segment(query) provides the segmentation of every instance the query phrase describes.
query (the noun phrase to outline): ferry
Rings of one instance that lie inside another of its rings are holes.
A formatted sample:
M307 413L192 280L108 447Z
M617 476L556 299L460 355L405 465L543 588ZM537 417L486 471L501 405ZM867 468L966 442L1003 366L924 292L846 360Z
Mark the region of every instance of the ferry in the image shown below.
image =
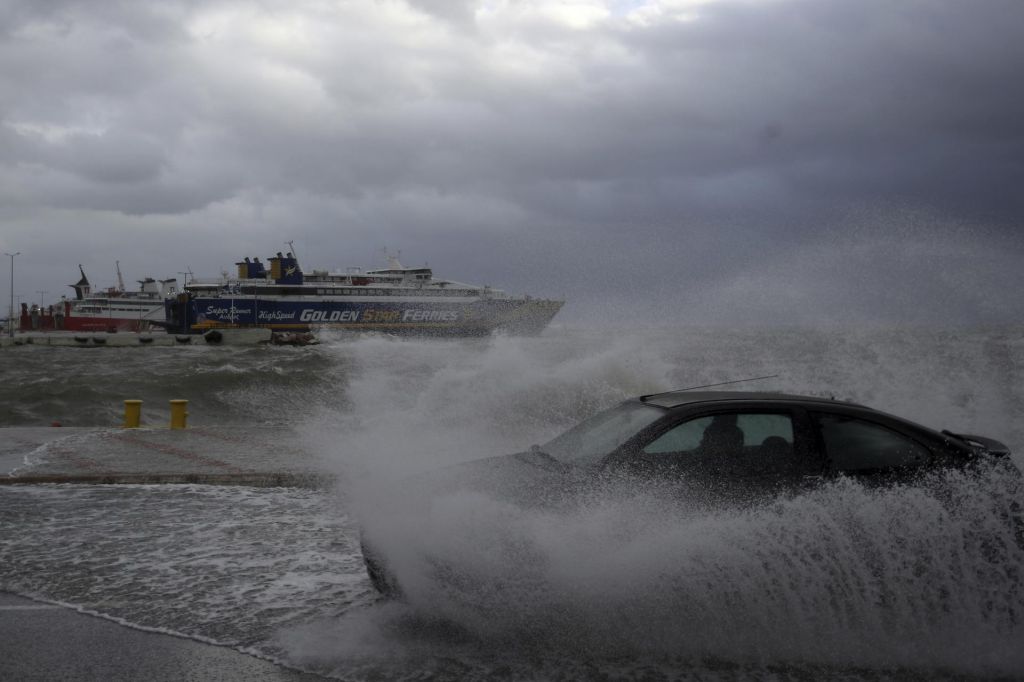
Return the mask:
M19 327L21 331L125 332L138 332L163 327L165 322L165 299L178 293L176 279L157 280L148 277L139 281L140 289L135 291L126 290L118 263L116 263L118 286L94 292L83 268L79 265L81 277L77 284L68 285L75 290L75 299L63 298L58 304L49 306L21 304Z
M210 333L214 330L259 327L282 333L302 333L319 328L444 336L480 336L498 332L525 335L540 333L563 306L564 301L510 295L499 289L435 278L430 267L405 268L395 256L387 256L388 266L382 269L334 271L316 270L305 274L293 253L277 254L265 263L247 257L237 264L237 277L224 277L215 281L189 280L181 293L166 301L166 325L169 333Z

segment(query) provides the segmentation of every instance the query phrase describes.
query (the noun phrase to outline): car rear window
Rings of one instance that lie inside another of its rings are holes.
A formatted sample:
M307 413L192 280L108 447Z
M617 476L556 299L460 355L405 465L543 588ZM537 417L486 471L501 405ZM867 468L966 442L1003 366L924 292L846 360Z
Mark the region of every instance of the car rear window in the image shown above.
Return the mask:
M924 446L906 436L879 424L838 414L814 413L825 447L828 458L839 471L856 471L879 470L922 465L929 461L930 453Z

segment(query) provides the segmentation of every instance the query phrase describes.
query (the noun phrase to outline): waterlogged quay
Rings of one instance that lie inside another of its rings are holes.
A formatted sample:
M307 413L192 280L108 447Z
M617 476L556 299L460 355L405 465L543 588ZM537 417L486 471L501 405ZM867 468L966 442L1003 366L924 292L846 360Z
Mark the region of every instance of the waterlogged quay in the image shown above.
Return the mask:
M125 627L172 633L321 675L345 679L583 679L587 677L724 680L1014 679L1024 675L1019 578L1024 568L1020 548L984 544L1002 521L976 487L1019 498L1013 478L953 479L953 500L844 479L756 511L695 512L640 489L568 511L532 509L482 495L446 495L428 513L437 533L420 535L408 546L417 584L414 602L380 602L364 571L357 527L371 508L386 528L393 481L480 457L519 451L630 395L778 373L763 389L829 395L864 402L928 425L996 436L1018 454L1024 451L1024 328L978 331L844 330L578 330L554 328L537 337L426 339L322 334L320 345L301 349L269 346L130 349L21 348L0 354L0 421L10 427L0 446L0 463L22 477L60 470L176 475L203 469L229 479L252 470L323 474L327 485L48 484L0 486L0 590L101 615ZM484 592L434 575L433 559L506 588ZM168 400L189 398L189 431L166 430ZM121 430L123 399L144 399L142 430Z

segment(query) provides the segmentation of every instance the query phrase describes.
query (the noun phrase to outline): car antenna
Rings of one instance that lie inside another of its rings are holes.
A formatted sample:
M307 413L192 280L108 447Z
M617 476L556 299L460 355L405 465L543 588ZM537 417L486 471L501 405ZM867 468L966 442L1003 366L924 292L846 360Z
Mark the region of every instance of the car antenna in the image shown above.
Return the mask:
M689 387L665 392L646 395L640 397L640 401L645 401L650 398L668 393L684 392L698 389L714 387L744 382L754 381L775 378L780 376L776 374L728 381Z

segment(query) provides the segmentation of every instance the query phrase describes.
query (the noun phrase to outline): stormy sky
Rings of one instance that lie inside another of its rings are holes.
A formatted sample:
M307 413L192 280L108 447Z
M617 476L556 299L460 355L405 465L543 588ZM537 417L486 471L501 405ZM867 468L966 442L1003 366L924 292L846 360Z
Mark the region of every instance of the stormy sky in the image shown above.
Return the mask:
M1024 310L1024 3L1019 0L569 0L404 0L122 1L0 0L0 252L16 252L14 293L23 300L54 302L78 276L79 262L97 287L113 285L117 260L127 279L217 275L243 256L270 256L291 239L305 269L382 265L383 248L400 252L406 265L430 264L440 276L566 300L565 321L642 324L677 323L998 324L1021 321ZM10 258L2 258L0 302L7 313Z

